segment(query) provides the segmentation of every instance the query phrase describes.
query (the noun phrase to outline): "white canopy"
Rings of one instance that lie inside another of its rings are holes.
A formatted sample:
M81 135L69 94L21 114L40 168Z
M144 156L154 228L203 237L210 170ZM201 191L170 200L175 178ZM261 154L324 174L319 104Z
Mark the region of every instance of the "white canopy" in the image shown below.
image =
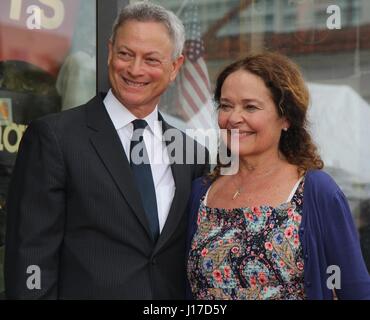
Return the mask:
M326 166L341 169L349 173L353 182L366 183L370 183L370 105L355 91L350 86L329 85L309 83L308 86L311 97L311 103L309 108L308 115L312 136L319 148L322 157Z

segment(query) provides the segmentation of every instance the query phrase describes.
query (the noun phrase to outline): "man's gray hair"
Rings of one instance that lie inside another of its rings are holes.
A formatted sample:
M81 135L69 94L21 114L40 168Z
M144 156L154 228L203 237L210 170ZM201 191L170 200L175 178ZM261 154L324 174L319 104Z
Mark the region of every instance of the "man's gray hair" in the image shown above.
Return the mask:
M128 21L132 20L142 22L155 22L162 23L167 29L173 45L172 59L178 58L181 54L183 50L185 39L185 29L183 24L179 18L172 12L158 5L147 1L143 1L125 6L118 15L113 25L110 40L114 43L118 28Z

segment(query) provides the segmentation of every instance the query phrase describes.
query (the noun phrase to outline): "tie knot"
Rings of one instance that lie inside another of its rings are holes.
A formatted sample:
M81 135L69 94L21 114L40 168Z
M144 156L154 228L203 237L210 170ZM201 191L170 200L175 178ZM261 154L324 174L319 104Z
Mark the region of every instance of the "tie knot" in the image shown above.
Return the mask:
M141 129L145 129L147 126L148 125L146 121L142 119L134 119L136 120L132 121L134 129L134 130Z

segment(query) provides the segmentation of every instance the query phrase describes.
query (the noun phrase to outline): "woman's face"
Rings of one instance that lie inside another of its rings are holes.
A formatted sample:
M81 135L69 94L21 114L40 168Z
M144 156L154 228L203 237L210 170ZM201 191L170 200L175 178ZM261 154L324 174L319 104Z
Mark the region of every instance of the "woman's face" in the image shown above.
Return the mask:
M226 134L223 134L223 139L229 148L234 153L238 153L240 157L247 156L254 156L269 152L277 152L282 129L289 127L288 121L283 117L281 119L278 115L276 106L268 89L261 78L249 72L242 70L238 70L227 77L222 85L218 118L218 122L220 129L227 129ZM232 134L230 129L239 129L238 133ZM235 148L235 142L239 142L239 150Z

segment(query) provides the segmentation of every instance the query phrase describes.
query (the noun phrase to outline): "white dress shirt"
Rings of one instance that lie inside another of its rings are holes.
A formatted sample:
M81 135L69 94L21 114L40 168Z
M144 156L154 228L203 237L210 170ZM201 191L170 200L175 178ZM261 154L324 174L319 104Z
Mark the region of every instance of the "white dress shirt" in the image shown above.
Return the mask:
M158 215L160 231L161 232L167 219L174 195L175 191L175 185L170 165L167 149L163 137L162 127L158 121L158 108L156 107L153 112L143 119L148 123L143 134L143 138L150 162L156 194ZM132 121L137 119L126 107L122 105L114 95L110 89L104 100L104 104L112 122L118 134L127 157L130 162L130 145L133 134L133 126Z

